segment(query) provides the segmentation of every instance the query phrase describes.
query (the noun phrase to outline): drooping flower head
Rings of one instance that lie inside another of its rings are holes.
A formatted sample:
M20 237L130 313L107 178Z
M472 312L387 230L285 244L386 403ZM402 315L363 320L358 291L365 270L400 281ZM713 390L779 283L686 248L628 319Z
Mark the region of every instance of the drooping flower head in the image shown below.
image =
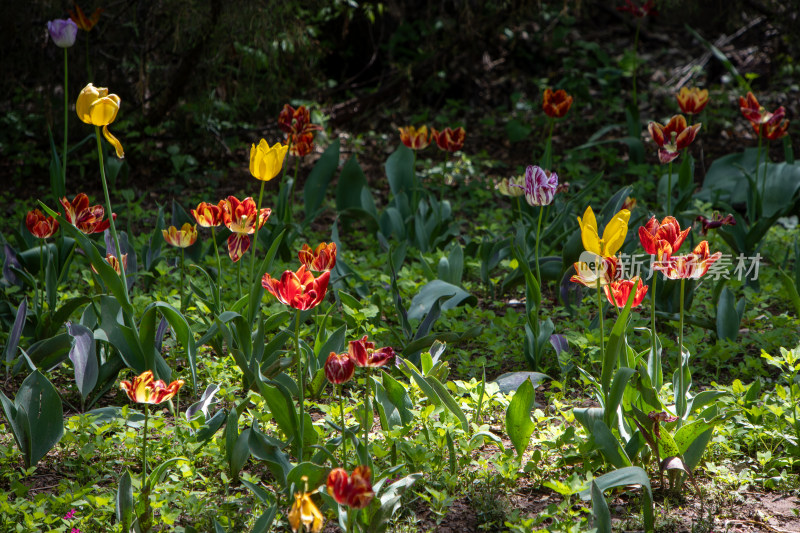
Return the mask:
M76 23L77 27L82 30L88 32L96 25L102 12L105 11L101 8L97 8L90 17L87 17L78 5L74 3L75 11L70 10L69 12L71 20Z
M631 0L625 0L625 5L616 7L619 12L627 12L637 18L643 18L647 16L657 16L658 12L655 8L655 4L654 0L647 0L641 7L637 2L635 3Z
M682 231L678 222L674 217L670 216L665 217L660 224L654 215L644 226L640 226L638 230L640 241L647 254L654 255L660 258L662 254L666 253L670 255L676 253L686 238L691 228L689 227Z
M713 211L711 219L709 219L701 215L696 218L696 221L701 224L700 234L705 236L710 229L715 229L727 225L736 225L736 221L734 215L730 214L723 216L717 211Z
M288 146L276 142L271 148L265 139L261 139L258 145L252 143L251 147L249 169L252 176L261 181L270 181L280 173L288 148Z
M289 153L295 156L302 157L309 154L313 149L313 142L316 132L322 129L319 125L311 124L309 109L302 105L296 109L286 103L279 115L278 124L281 130L287 133L287 142L289 146Z
M676 256L664 254L654 266L654 269L661 271L668 279L698 279L705 275L712 264L721 258L722 252L717 252L710 255L708 241L701 241L692 252L686 255Z
M114 122L120 107L121 99L115 94L109 94L108 88L95 87L90 82L79 94L76 104L76 112L82 122L97 126L101 126L104 137L114 146L117 157L124 158L124 151L120 142L108 129L108 125Z
M152 370L148 370L140 375L135 377L132 382L123 380L120 384L121 389L125 391L131 400L138 403L153 404L159 404L170 399L175 396L184 383L184 380L177 380L172 382L167 386L163 380L154 381Z
M523 196L525 193L525 176L517 176L510 178L504 178L495 185L495 189L504 196L515 197Z
M305 266L307 270L318 272L329 271L333 269L336 263L337 249L335 242L327 243L322 242L313 250L308 244L304 244L302 248L298 253L298 257L301 264Z
M340 468L336 468L331 471L328 476L326 485L329 494L333 496L337 503L356 509L362 509L368 506L374 497L374 493L371 483L371 471L369 467L365 465L359 465L353 471L352 475L348 475L344 469Z
M664 164L671 162L679 156L679 152L693 142L699 129L703 125L699 123L688 127L684 115L674 115L665 127L656 122L650 122L648 126L648 131L653 139L659 147L658 153L660 162Z
M398 128L400 134L401 142L407 147L414 150L421 150L425 148L430 144L432 137L428 131L427 125L424 125L417 129L413 126L403 127Z
M630 211L623 209L614 215L610 222L605 226L602 239L599 236L597 222L591 206L588 206L584 213L583 218L578 217L583 245L585 250L601 257L610 257L615 255L623 245L628 229L628 222L630 218Z
M561 89L554 91L548 88L544 90L542 108L546 115L552 118L563 118L569 110L573 101L573 97Z
M708 102L708 90L695 87L689 88L683 86L676 96L680 108L683 113L691 115L698 114L705 108Z
M68 48L73 46L76 39L78 28L77 24L72 19L56 19L47 22L47 27L50 37L57 46L61 48Z
M79 193L70 204L65 196L59 200L64 209L64 215L67 220L85 234L101 233L110 227L110 222L108 219L104 220L104 209L101 205L89 206L89 200L87 195L83 193ZM116 219L116 214L112 214L113 218Z
M654 433L657 439L660 439L660 423L663 422L667 423L674 422L679 418L664 411L659 412L657 411L649 411L648 416L653 422L653 427Z
M395 354L393 348L389 347L383 347L376 350L374 342L369 341L367 335L358 340L349 342L348 352L357 367L381 367L393 361Z
M643 300L649 288L648 286L643 284L642 280L637 275L629 280L617 280L604 286L604 291L609 302L614 305L620 308L624 308L632 291L635 292L634 299L632 303L632 307L638 307Z
M204 202L198 204L197 209L191 209L190 212L195 219L198 225L202 227L216 227L223 224L223 208L218 205L211 204Z
M307 485L305 491L295 493L295 501L289 511L288 516L290 526L295 533L301 528L301 523L305 532L315 533L319 533L322 529L324 522L324 517L311 498L312 493L307 492ZM306 482L308 477L304 476L301 479Z
M58 229L59 225L55 218L50 216L46 216L37 208L27 213L25 223L26 227L31 234L38 238L45 239L51 237Z
M528 166L526 170L524 192L527 203L532 206L544 206L548 205L552 202L558 187L558 175L554 172L546 171L537 166Z
M331 351L324 365L324 370L327 380L335 385L340 385L348 381L353 377L355 369L355 364L353 360L347 352L338 354Z
M445 128L442 132L432 128L431 138L435 140L439 148L451 152L459 151L463 146L465 139L465 132L464 128L460 127L454 130L450 128Z
M303 266L296 272L288 270L283 273L280 280L273 278L266 272L262 279L262 286L284 304L299 310L306 310L315 307L324 299L330 276L330 272L324 272L317 278Z
M173 246L181 248L186 248L193 245L196 241L198 234L196 225L192 225L187 222L183 224L182 228L179 231L174 225L166 229L162 229L162 234L166 242Z

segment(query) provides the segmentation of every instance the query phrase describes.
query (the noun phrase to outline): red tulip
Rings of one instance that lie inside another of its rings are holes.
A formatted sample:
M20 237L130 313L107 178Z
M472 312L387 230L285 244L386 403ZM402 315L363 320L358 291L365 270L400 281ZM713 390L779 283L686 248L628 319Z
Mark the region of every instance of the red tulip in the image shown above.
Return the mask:
M35 209L27 213L25 223L27 228L31 234L38 238L45 239L50 237L58 230L59 224L53 217L44 215L39 209Z
M154 381L153 373L149 369L140 375L135 377L132 382L126 381L121 381L120 386L127 394L131 401L139 403L154 404L158 404L168 400L175 396L180 388L184 384L183 380L172 381L168 386L163 380Z
M104 214L104 209L101 205L89 206L89 200L86 194L78 193L71 204L65 196L60 201L64 209L65 218L82 232L86 234L101 233L110 227L110 220L103 220ZM113 214L114 221L117 214Z
M648 128L650 135L659 147L658 153L660 162L663 164L670 162L679 156L679 151L685 148L692 143L696 135L702 124L698 123L688 127L684 115L674 115L665 127L660 124L655 122L650 122Z
M355 509L362 509L368 506L374 497L374 493L371 483L371 469L363 464L354 469L352 475L348 476L347 472L341 468L335 468L329 474L327 480L327 489L329 494L333 496L337 503L348 506Z
M375 349L375 344L367 339L367 334L363 338L355 341L350 341L348 351L356 366L361 367L380 367L385 365L393 359L395 354L393 348L389 347L384 347L379 349Z
M681 231L678 221L673 216L666 216L660 224L656 218L652 216L645 226L639 226L639 235L640 241L647 254L661 256L665 251L670 255L678 251L678 250L686 238L691 228L687 228ZM664 247L668 244L668 248Z
M348 352L339 354L331 351L324 365L325 374L329 382L340 385L348 381L353 377L355 369L355 364Z
M266 272L262 279L262 286L283 303L299 310L306 310L315 307L324 299L330 276L330 272L325 272L316 278L308 271L304 265L296 272L288 270L283 273L280 280L273 278Z
M218 205L211 204L204 202L198 204L197 209L191 209L190 212L197 222L202 227L216 227L223 224L223 208Z
M426 125L423 125L418 129L412 126L398 128L400 134L401 142L407 147L414 150L420 150L426 148L430 143L432 137L429 133Z
M648 286L643 284L640 278L637 276L629 280L617 280L605 286L604 290L607 298L610 303L620 308L624 308L627 302L631 292L635 289L635 294L632 307L638 307L641 303L649 288Z
M699 114L706 106L708 102L708 91L705 89L682 87L678 94L676 96L679 106L683 113L690 114L690 115Z
M332 270L336 263L337 248L334 242L328 244L324 243L319 244L316 249L312 250L308 244L304 244L298 255L301 264L305 266L307 270L319 272Z
M561 89L554 91L548 88L544 91L542 108L546 115L552 118L562 118L569 110L573 101L573 97Z
M461 127L454 129L448 128L440 132L435 129L432 129L431 137L436 140L436 142L440 149L452 152L460 150L463 146L465 139L465 130Z
M692 253L681 256L672 256L668 254L664 254L663 258L654 265L654 268L662 272L670 279L698 279L707 273L710 266L715 262L720 259L723 254L718 251L710 256L708 241L702 241L695 248Z
M313 150L313 141L316 131L323 129L318 125L312 124L310 118L310 112L306 107L301 105L296 109L286 103L279 115L278 122L280 129L287 133L287 140L289 144L289 150L290 154L300 157L307 155Z

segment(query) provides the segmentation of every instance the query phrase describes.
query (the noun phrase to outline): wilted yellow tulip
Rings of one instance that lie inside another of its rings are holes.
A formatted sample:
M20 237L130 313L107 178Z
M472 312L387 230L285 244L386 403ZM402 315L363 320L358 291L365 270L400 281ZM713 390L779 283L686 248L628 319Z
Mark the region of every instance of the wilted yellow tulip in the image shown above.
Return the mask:
M581 234L582 240L585 250L593 253L602 257L607 257L614 256L621 247L624 242L628 228L628 223L630 216L630 211L623 209L616 213L612 219L604 229L602 238L599 237L597 222L591 206L586 209L582 220L579 216L578 220L581 230Z
M110 133L107 126L115 120L121 101L117 95L108 93L108 89L95 87L90 82L81 92L78 97L76 104L76 111L81 121L97 126L102 126L103 134L106 139L114 146L117 156L120 158L124 157L124 153L123 148L119 140Z
M284 159L288 149L288 145L283 145L278 141L271 148L263 138L258 145L251 145L250 164L250 172L256 178L262 181L268 181L277 176L282 167Z

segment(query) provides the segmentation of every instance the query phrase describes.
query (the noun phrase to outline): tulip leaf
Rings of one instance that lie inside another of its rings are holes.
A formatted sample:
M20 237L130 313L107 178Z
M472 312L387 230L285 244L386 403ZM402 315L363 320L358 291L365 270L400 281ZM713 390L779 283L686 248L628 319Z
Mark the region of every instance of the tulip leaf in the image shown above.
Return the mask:
M476 301L476 298L461 288L441 280L435 280L425 284L412 299L408 313L409 320L417 320L422 318L427 315L434 303L444 296L451 296L441 304L441 311L452 309L461 304Z
M576 408L572 410L575 418L584 428L604 457L613 465L618 468L629 467L631 463L626 453L603 419L604 414L604 410L600 408Z
M76 384L81 395L84 400L94 388L97 382L99 366L95 350L95 345L93 332L88 328L79 324L67 322L66 327L68 334L72 337L69 357L73 364Z
M27 297L24 297L17 310L15 320L10 332L4 348L4 361L8 364L12 362L16 357L17 349L27 315Z
M178 341L184 348L192 376L192 385L194 393L197 394L196 347L191 329L185 317L175 308L169 304L160 301L151 303L145 310L142 315L140 330L141 347L145 354L152 353L157 354L155 346L155 319L157 312L161 313L170 325ZM153 360L158 361L160 355ZM155 371L155 367L148 367Z
M303 196L305 207L305 216L304 225L310 224L316 216L317 211L323 202L330 182L338 167L340 150L340 142L337 138L325 151L321 156L309 174L305 182Z
M726 339L734 341L738 335L739 325L739 315L737 312L735 304L735 297L727 286L722 291L717 305L716 328L717 337L720 339Z
M23 382L14 400L15 411L11 428L15 427L23 434L15 436L22 449L26 467L35 466L58 442L64 434L62 401L57 391L50 382L39 370L35 370ZM9 420L13 419L9 415L12 410L6 407L7 398L3 397L4 409Z
M38 341L29 347L27 354L28 358L36 367L45 371L49 371L60 365L68 356L71 345L70 336L66 333L62 333L49 338Z
M401 143L394 152L390 155L385 164L385 170L391 191L394 196L398 196L400 193L413 194L414 182L414 162L415 158L414 151L407 147Z
M129 531L134 509L134 505L132 487L132 481L129 471L126 470L124 474L120 477L116 498L116 516L117 520L122 526L122 531Z
M610 488L632 485L641 485L643 489L642 508L645 533L652 533L654 529L654 514L652 500L652 491L649 479L646 472L640 467L634 466L628 466L616 470L594 479L589 488L583 490L579 496L584 500L592 499L593 505L594 526L601 532L611 532L610 517L603 493Z
M535 395L533 383L527 378L517 389L507 409L505 421L506 430L518 455L521 456L527 448L532 434L536 426L531 417L531 411L534 405L534 399Z
M353 155L344 165L339 176L336 194L336 208L339 213L351 210L351 211L368 213L377 221L377 215L372 201L372 210L365 209L365 205L369 206L369 201L362 197L362 191L371 198L367 184L366 176Z
M63 171L63 167L66 163L66 161L62 162L59 156L52 133L52 132L48 126L48 133L51 150L50 173L50 178L51 190L55 198L59 199L66 196L66 189Z

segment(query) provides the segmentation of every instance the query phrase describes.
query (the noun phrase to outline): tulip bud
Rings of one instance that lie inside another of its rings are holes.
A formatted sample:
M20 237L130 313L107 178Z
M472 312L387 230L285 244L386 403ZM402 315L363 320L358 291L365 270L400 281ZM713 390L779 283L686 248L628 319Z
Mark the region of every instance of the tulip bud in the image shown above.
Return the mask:
M70 19L56 19L47 22L47 26L50 37L57 46L63 48L68 48L73 46L76 40L78 28L77 24Z

